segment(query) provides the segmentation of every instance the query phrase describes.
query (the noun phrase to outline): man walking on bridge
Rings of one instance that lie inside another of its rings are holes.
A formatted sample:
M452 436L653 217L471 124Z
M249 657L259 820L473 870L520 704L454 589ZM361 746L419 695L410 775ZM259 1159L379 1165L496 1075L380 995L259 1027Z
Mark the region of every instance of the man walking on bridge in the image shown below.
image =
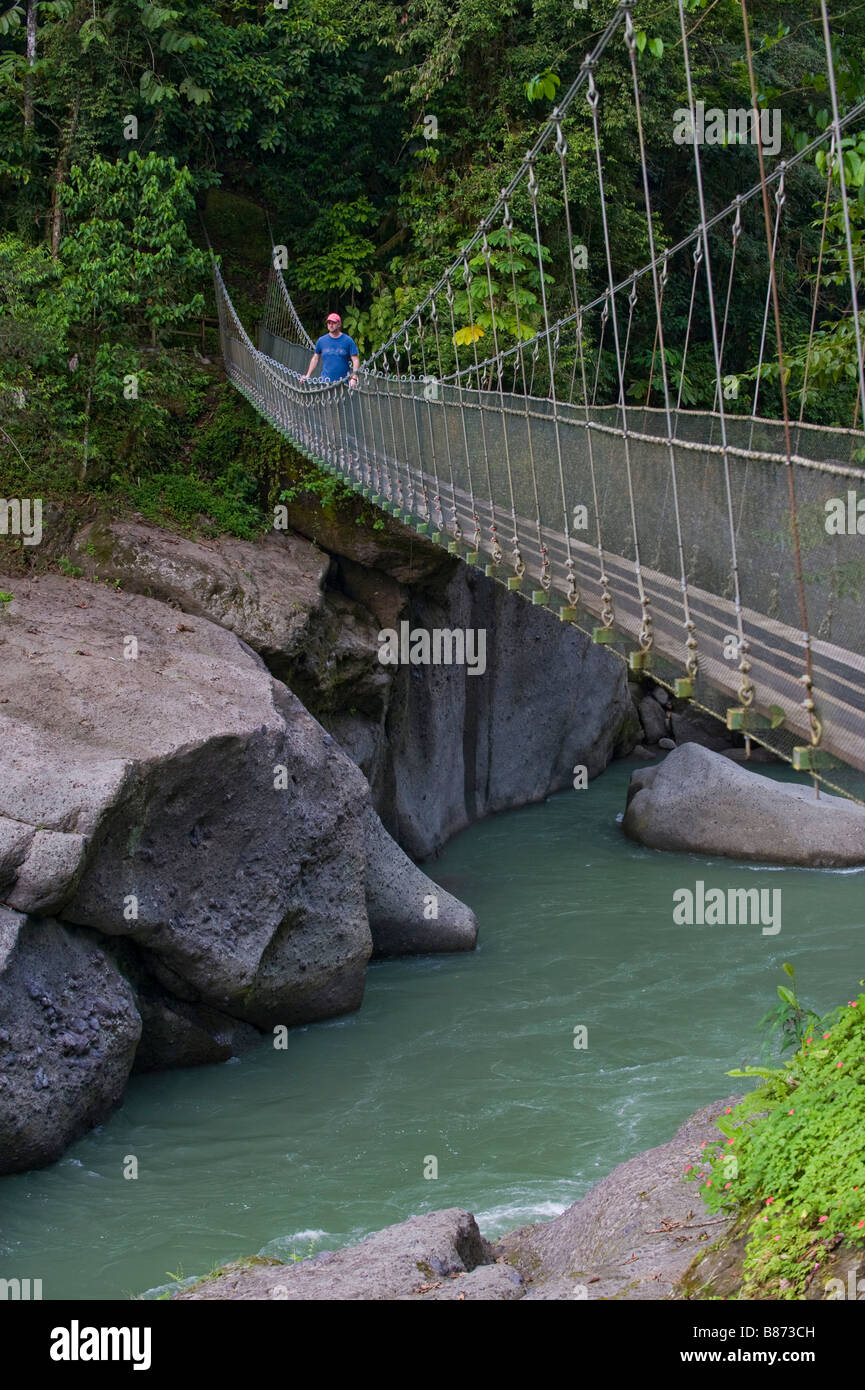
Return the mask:
M327 319L328 332L317 340L306 374L300 380L309 380L320 363L321 367L321 380L325 382L337 382L349 375L349 365L352 366L348 384L353 387L357 386L357 372L359 368L359 350L353 339L341 331L341 316L336 313L330 313Z

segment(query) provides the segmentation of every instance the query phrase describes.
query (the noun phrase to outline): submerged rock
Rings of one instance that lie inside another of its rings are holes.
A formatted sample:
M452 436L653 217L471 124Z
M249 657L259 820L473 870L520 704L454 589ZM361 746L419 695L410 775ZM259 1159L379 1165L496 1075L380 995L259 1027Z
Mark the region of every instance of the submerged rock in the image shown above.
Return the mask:
M695 743L686 743L669 753L661 765L633 773L622 827L629 837L654 849L712 855L719 854L743 860L826 868L865 864L865 810L849 800L821 792L818 799L810 787L795 786L762 776Z

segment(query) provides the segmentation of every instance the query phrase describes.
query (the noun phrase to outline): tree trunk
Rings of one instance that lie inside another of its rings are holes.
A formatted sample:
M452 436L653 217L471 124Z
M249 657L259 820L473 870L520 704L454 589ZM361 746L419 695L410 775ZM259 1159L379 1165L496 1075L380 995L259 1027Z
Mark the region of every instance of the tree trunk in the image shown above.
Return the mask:
M52 260L58 260L61 222L61 208L59 191L66 178L71 150L77 129L80 102L80 98L77 94L58 154L53 180L51 214L51 248Z
M36 59L37 25L37 0L28 0L26 18L26 57L30 70L25 79L24 102L24 123L26 131L33 131L35 122L34 117L34 96L33 91L34 81L32 72Z

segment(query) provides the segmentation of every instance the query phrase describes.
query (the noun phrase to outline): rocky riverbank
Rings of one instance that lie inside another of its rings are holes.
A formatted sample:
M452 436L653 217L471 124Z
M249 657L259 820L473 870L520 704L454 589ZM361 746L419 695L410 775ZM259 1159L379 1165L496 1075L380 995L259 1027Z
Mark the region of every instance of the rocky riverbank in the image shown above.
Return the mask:
M416 1215L338 1251L326 1251L289 1265L259 1255L227 1265L171 1295L175 1301L225 1300L516 1301L619 1301L736 1299L745 1283L744 1264L753 1207L733 1216L708 1215L697 1184L686 1181L686 1174L703 1163L706 1149L721 1137L716 1121L742 1098L733 1096L699 1110L684 1122L669 1142L640 1153L615 1168L580 1200L550 1221L528 1225L491 1242L484 1237L472 1213L456 1208ZM861 1244L839 1236L825 1242L816 1235L800 1297L810 1301L861 1298L865 1285L865 1258ZM760 1296L781 1299L791 1297L791 1280L779 1276Z
M491 1243L483 1237L471 1212L453 1209L414 1216L338 1252L324 1252L290 1266L258 1258L230 1265L173 1296L178 1300L322 1299L357 1300L641 1300L685 1297L681 1282L709 1247L715 1248L731 1228L730 1220L708 1217L695 1185L685 1182L685 1166L699 1162L702 1145L718 1137L714 1120L735 1098L703 1108L688 1119L668 1143L635 1156L617 1167L578 1202L551 1221L527 1226Z

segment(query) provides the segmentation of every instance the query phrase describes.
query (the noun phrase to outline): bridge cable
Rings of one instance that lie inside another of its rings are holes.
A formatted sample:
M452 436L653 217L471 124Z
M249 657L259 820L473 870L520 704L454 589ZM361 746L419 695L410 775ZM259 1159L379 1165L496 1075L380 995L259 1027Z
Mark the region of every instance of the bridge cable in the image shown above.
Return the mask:
M768 194L765 176L765 165L761 140L757 139L756 144L761 179L765 229L769 257L773 312L775 322L780 391L783 415L788 485L793 543L795 578L805 658L805 671L800 681L805 691L805 699L801 702L808 715L812 745L816 748L820 740L822 729L813 698L813 661L801 553L796 490L792 456L792 447L785 375L781 320ZM741 0L748 69L755 131L759 131L759 117L747 1ZM819 796L819 784L815 775L813 781L815 796ZM825 19L825 0L820 1ZM783 186L783 173L779 188ZM778 217L782 206L779 202Z
M827 230L829 208L833 178L834 144L834 134L833 132L832 143L827 159L827 185L822 218L821 235L814 289L808 341L801 393L800 409L798 424L803 423L815 330Z
M521 321L514 262L513 235L514 224L508 199L504 196L503 226L506 235L508 258L510 269L517 341L519 350L515 359L519 361L523 387L522 394L526 421L527 439L538 535L539 557L541 561L541 576L545 573L544 568L545 548L541 531L540 511L531 424L528 401L529 397L526 380ZM525 571L524 564L522 570L516 569L517 578L521 578ZM513 394L517 394L515 381Z
M448 273L445 294L446 301L448 305L451 328L451 338L457 370L457 390L469 488L471 512L474 525L472 552L478 552L481 533L475 497L467 430L463 389L459 374L459 355L456 337L457 333L454 314L455 295L449 271Z
M498 540L493 489L491 477L485 418L486 408L482 402L477 350L477 339L471 288L473 278L468 258L464 256L463 278L466 287L467 311L469 318L469 332L471 337L476 381L476 389L478 401L478 411L481 429L483 455L490 503L491 521L490 525L492 552L501 555L501 548ZM480 531L476 538L480 540Z
M634 569L642 615L639 639L641 651L646 655L651 649L653 639L652 618L649 611L650 601L646 592L642 571L633 482L630 440L628 425L624 373L620 343L608 222L598 120L599 93L595 84L593 73L589 65L587 98L592 115L595 157L610 296L610 309L616 355L616 362L619 387L619 405L622 421L622 438L624 447L630 511L634 544ZM593 65L592 59L586 59L584 63Z
M730 538L731 564L736 619L740 677L739 698L744 709L751 705L754 698L754 687L750 677L751 664L748 658L749 645L745 634L741 598L738 559L734 523L730 466L726 423L721 386L721 357L709 249L706 210L699 145L695 133L694 146L695 171L700 215L700 233L703 244L709 313L718 397L721 443ZM696 133L695 107L688 41L683 0L677 0L691 125L691 129Z
M426 330L422 317L418 316L418 337L421 356L422 376L425 384L423 394L426 401L434 481L434 503L438 519L433 524L436 531L440 533L445 529L441 498L441 487L439 479L434 423L430 387L432 386L436 393L436 399L438 403L438 379L433 383L427 369L425 334Z
M497 374L498 391L502 416L502 435L513 528L512 549L515 571L522 562L515 499L507 424L504 412L503 374L499 349L491 266L491 253L488 238L488 229L485 221L482 225L482 253L485 263L495 359L498 367ZM493 551L493 564L501 563L503 556L500 548Z
M568 188L566 159L568 148L562 129L558 108L553 113L556 129L555 147L559 157L567 240L573 309L577 315L576 328L576 348L571 383L570 400L572 404L577 365L580 365L586 440L596 526L597 548L599 563L599 579L602 600L601 618L604 628L609 630L613 625L615 618L612 593L610 592L601 533L600 509L595 466L593 433L589 410L583 332L583 320L578 291Z
M680 508L677 471L673 435L669 382L668 378L662 316L662 291L655 262L655 247L652 210L641 107L636 54L636 39L630 14L627 14L625 28L625 40L629 51L634 93L636 123L638 135L650 257L653 263L652 279L657 323L657 336L661 369L667 435L666 439L673 496L684 622L687 672L690 679L695 680L698 673L698 644L695 625L690 607ZM684 361L681 375L684 382Z

